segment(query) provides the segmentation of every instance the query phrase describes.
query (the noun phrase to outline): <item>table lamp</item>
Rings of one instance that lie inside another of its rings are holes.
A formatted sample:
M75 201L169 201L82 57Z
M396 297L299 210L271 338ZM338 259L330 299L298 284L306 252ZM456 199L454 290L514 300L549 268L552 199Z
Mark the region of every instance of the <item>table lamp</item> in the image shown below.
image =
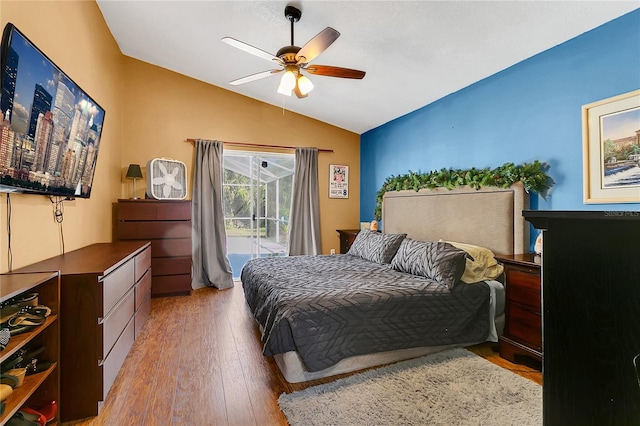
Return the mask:
M138 164L130 164L127 171L126 177L128 178L132 178L133 180L133 199L139 199L136 195L136 180L137 178L141 178L143 177L140 165Z

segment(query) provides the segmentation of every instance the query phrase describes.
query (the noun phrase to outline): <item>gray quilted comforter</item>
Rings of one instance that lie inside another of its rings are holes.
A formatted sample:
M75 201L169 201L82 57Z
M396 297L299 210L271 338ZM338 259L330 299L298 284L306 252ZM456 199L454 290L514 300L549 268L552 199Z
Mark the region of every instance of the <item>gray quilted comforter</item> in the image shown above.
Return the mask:
M350 255L302 256L260 258L249 261L242 270L241 279L247 303L253 315L261 327L265 356L297 350L309 372L323 370L346 358L357 355L417 347L479 342L486 340L489 333L490 289L486 283L460 284L451 289L425 278L396 271L389 266L372 262Z

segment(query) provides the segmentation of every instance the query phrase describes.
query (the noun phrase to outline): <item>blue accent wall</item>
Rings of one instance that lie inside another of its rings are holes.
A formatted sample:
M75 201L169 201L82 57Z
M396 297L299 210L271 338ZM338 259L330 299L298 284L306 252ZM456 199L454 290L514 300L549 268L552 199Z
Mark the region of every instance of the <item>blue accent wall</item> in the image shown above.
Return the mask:
M550 163L549 173L556 182L547 200L534 195L531 201L532 208L543 210L640 210L640 203L626 204L583 204L582 105L632 91L640 88L640 8L632 12L528 59L428 105L367 132L361 135L361 221L372 221L377 192L387 177L412 171L427 172L444 168L496 167L507 162L518 164L538 160Z

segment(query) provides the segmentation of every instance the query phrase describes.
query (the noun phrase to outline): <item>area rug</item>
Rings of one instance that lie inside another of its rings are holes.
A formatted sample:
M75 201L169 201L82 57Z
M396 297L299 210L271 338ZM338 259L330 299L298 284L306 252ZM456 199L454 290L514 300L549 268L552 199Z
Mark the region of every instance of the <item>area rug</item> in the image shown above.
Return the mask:
M359 425L512 425L542 425L542 386L498 366L464 349L453 349L358 374L332 382L289 394L282 394L279 399L280 406L291 426L326 425L354 426Z

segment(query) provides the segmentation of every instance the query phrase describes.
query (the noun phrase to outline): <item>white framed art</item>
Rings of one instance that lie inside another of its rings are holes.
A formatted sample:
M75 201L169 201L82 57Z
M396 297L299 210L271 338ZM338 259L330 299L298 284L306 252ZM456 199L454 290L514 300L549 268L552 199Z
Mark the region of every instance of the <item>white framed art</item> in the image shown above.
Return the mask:
M583 144L583 170L584 204L611 203L640 203L640 89L582 106Z
M345 165L330 165L329 176L329 198L348 198L349 166Z

